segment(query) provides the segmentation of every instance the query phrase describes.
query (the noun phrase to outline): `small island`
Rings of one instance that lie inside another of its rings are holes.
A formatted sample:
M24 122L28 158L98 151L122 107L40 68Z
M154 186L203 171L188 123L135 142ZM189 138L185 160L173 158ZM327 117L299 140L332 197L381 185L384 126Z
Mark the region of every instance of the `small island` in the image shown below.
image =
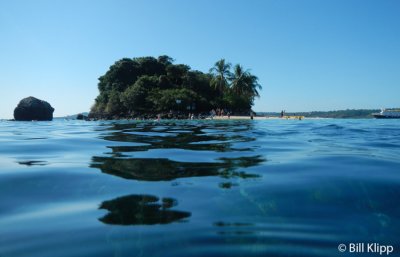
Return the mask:
M211 112L222 115L250 115L255 97L259 97L258 91L261 87L256 76L238 64L234 66L222 59L216 62L208 73L192 70L190 66L183 64L173 64L174 60L168 56L164 55L157 58L152 57L124 58L114 63L104 75L100 77L98 85L99 93L89 114L89 118L98 119L171 118L178 119L192 117L207 117Z

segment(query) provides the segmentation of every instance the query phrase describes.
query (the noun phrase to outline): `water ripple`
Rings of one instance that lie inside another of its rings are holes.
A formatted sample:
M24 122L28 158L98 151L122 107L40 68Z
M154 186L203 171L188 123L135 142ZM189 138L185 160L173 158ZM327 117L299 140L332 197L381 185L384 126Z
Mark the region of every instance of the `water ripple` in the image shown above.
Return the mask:
M400 120L336 120L332 119L306 120L182 121L109 121L87 122L82 121L20 122L0 121L0 227L7 233L0 237L0 256L35 256L46 257L79 256L308 256L339 256L338 243L361 242L376 242L398 246L398 232L400 228L400 209L396 202L400 197Z

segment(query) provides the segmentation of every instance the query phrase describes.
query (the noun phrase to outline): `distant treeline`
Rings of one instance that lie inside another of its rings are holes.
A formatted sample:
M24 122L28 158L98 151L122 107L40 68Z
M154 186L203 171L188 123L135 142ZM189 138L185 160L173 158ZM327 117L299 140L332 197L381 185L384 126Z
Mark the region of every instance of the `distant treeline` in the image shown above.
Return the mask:
M380 112L380 110L376 109L347 109L347 110L325 111L300 112L286 112L285 115L303 116L313 118L368 118L373 118L372 113ZM276 116L280 116L280 113L267 112L261 113L263 112L258 112L257 115Z

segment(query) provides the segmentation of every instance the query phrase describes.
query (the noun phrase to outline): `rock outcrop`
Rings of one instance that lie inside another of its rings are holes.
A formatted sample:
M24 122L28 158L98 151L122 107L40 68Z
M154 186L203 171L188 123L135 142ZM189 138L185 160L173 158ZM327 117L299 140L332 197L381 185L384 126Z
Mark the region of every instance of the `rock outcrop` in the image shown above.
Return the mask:
M34 120L43 121L50 121L53 119L53 115L54 109L48 102L38 99L34 97L30 96L21 100L18 105L14 110L14 119L18 121L30 121Z
M89 120L88 116L86 116L82 114L78 114L76 118L78 120L83 120L88 121Z

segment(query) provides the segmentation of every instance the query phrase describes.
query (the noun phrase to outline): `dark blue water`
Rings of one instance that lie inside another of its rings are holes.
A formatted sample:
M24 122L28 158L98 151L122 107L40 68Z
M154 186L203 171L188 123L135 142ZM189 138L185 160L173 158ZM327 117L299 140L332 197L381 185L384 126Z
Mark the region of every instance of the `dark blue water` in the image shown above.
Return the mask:
M338 252L337 245L361 242L394 246L394 253L388 256L398 256L400 232L400 120L289 120L225 121L97 122L65 121L41 122L18 122L0 121L0 257L145 256L357 256Z

